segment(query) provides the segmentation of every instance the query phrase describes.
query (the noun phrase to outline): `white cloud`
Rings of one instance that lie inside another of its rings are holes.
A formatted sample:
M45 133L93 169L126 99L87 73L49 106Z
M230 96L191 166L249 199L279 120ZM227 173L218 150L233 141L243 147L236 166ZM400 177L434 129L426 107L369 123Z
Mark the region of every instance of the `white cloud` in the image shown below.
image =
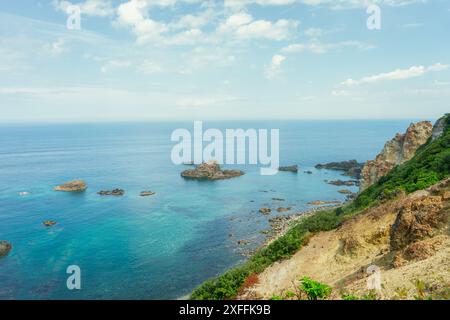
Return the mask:
M112 16L114 12L113 6L110 0L88 0L80 2L72 3L70 1L60 0L53 0L53 4L56 9L60 11L67 12L67 8L72 5L76 5L80 7L81 15L92 16L97 16L101 17Z
M105 73L118 69L131 67L132 65L133 64L129 61L125 60L112 60L110 61L101 67L101 72L104 73Z
M290 34L296 29L299 24L298 21L283 19L278 20L274 22L265 20L254 20L252 16L247 13L241 12L232 15L227 18L225 22L221 23L218 28L219 33L230 33L241 39L264 38L272 40L283 40L289 38Z
M139 68L139 71L145 74L154 74L163 72L163 67L159 64L155 62L147 60L145 60L141 65Z
M342 85L349 86L364 84L371 84L385 81L398 80L403 80L422 76L430 72L436 72L445 70L449 68L449 65L445 65L440 63L437 63L428 67L420 66L413 66L407 69L398 69L394 71L375 75L367 76L362 78L358 80L348 79L342 83Z
M270 65L266 67L265 73L264 74L267 79L271 79L275 77L281 72L281 68L282 64L286 59L286 57L282 55L277 54L272 57L272 60Z
M52 56L57 56L62 54L63 53L68 51L68 50L65 45L66 43L64 39L63 38L59 38L57 41L50 43L45 44L44 46L44 50L50 54Z
M389 6L403 6L412 4L417 3L424 3L428 0L338 0L340 1L332 0L225 0L224 3L225 6L233 8L241 8L250 5L254 4L264 6L274 6L291 5L296 3L311 6L319 6L328 7L332 9L342 9L359 8L366 7L371 4L375 4Z
M296 53L309 52L317 54L323 54L328 52L332 50L339 49L347 47L351 47L356 48L360 50L367 50L373 48L373 46L369 44L364 43L357 41L346 41L335 43L324 43L315 41L308 43L304 44L302 43L292 44L282 48L282 52L287 53Z
M122 4L117 9L117 21L119 25L130 27L137 38L138 43L142 43L150 41L160 40L162 34L168 31L168 27L165 23L156 21L148 17L148 10L150 5L150 1L140 0L132 0ZM165 5L173 4L173 1L169 0L164 1L158 0L152 4Z

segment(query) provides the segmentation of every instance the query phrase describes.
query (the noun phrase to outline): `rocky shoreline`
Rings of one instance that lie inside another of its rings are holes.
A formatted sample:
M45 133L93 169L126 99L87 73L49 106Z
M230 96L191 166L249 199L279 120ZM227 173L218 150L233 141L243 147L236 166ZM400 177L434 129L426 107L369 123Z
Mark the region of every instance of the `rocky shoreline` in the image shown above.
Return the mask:
M269 218L268 222L269 222L270 229L262 230L258 232L266 237L264 241L254 249L248 250L243 251L242 253L245 257L249 258L255 254L256 252L269 245L274 241L283 236L297 223L302 219L304 219L326 209L332 210L342 206L342 204L333 204L335 205L330 205L318 207L296 212L292 214L286 215L280 215ZM251 244L251 240L247 239L241 239L237 241L238 247L246 246Z

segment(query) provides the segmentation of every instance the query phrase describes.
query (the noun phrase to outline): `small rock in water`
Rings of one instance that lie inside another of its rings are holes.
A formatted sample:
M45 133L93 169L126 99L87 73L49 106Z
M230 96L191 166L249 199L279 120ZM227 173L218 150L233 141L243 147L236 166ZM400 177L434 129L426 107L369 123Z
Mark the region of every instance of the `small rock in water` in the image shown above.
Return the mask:
M285 201L285 199L279 198L272 198L273 201Z
M238 243L238 245L246 245L250 243L250 241L246 240L239 240Z
M341 180L337 180L331 181L326 180L325 182L332 185L339 186L355 186L359 184L359 182L358 181L350 180L345 181Z
M54 188L55 191L74 192L82 192L86 190L87 189L87 185L84 181L80 180L75 180L58 186Z
M291 166L279 167L279 169L277 170L284 172L290 172L297 173L298 171L298 165L293 165Z
M285 207L287 208L281 207L279 208L277 208L277 212L281 213L282 212L286 212L291 210L293 208L289 207Z
M102 191L98 192L99 195L104 196L123 196L125 193L126 192L122 189L115 189L111 191Z
M338 190L338 192L342 194L349 195L353 194L353 192L349 190L345 189L341 189L343 190Z
M140 196L144 197L151 196L155 195L157 193L150 191L144 191L140 193Z
M271 209L269 208L262 208L258 211L261 213L265 215L269 215L271 213Z
M0 242L0 258L3 257L4 257L9 253L12 248L12 246L9 242L2 240Z
M44 226L49 227L56 225L58 223L55 221L48 220L43 222Z
M313 172L308 170L309 171L305 171L303 172L310 175L314 173Z

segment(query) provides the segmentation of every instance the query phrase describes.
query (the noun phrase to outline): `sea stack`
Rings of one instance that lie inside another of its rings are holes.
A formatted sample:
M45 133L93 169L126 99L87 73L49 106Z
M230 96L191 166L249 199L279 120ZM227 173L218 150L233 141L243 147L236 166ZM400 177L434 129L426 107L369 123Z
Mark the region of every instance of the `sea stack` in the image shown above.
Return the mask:
M87 185L84 181L80 180L75 180L58 186L54 188L55 191L72 192L83 192L87 189Z
M206 180L221 180L228 179L241 176L245 174L245 173L239 170L222 170L219 164L214 161L210 161L212 162L205 163L198 165L195 169L191 170L186 170L181 173L182 177L187 179Z

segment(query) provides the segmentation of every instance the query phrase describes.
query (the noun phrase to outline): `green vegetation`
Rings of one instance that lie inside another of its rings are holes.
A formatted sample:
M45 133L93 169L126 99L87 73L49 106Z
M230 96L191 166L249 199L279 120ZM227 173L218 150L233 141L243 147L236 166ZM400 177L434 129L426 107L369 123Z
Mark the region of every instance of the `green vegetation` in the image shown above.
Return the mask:
M450 176L450 115L446 115L445 121L446 125L442 136L434 141L429 141L417 151L413 159L402 165L395 168L385 177L376 184L363 191L350 205L333 210L326 210L301 220L298 224L291 228L286 234L258 252L244 264L229 271L217 278L206 282L192 292L191 298L195 300L221 300L234 298L249 275L260 273L274 262L289 258L303 246L313 234L322 231L328 231L336 228L345 220L366 208L375 205L378 201L395 197L399 192L403 191L408 193L428 187L445 178ZM362 299L374 299L374 295L368 295Z
M310 300L316 300L325 299L331 294L332 288L329 286L318 282L311 279L307 277L304 277L301 281L301 283L300 290L305 293L309 301Z

